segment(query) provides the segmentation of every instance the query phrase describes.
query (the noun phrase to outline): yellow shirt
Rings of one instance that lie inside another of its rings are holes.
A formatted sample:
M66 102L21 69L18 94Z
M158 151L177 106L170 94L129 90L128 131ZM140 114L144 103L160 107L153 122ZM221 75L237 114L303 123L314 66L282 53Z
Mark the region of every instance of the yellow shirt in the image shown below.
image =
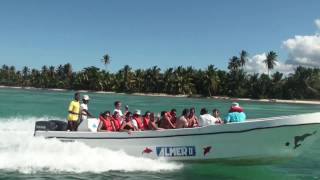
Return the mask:
M69 106L68 111L70 111L74 113L78 113L77 114L73 114L69 113L68 117L68 121L77 121L79 117L79 114L78 116L80 109L80 102L78 101L72 100L74 101L71 101Z

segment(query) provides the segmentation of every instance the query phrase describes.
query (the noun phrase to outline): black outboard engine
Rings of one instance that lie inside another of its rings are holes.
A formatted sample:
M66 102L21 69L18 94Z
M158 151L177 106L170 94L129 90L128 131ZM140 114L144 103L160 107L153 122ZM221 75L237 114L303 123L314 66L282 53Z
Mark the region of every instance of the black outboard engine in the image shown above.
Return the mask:
M37 121L35 124L35 131L66 131L67 129L67 123L63 121L55 120L51 120L49 121Z

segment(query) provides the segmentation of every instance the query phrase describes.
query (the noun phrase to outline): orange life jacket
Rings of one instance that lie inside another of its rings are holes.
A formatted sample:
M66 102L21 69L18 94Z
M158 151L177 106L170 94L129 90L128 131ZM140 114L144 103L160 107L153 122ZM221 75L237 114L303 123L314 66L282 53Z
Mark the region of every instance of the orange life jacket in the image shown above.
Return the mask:
M99 116L100 121L102 121L104 125L105 129L105 130L110 131L114 131L111 123L111 118L109 117L104 118L103 116Z
M116 127L115 131L119 131L119 130L121 126L120 122L120 118L114 118L113 116L112 120L114 123L115 129Z
M149 129L149 124L150 118L144 117L143 120L144 129L147 130Z
M138 127L139 129L144 130L144 126L142 121L140 117L136 116L134 117L133 117L136 121L138 125Z

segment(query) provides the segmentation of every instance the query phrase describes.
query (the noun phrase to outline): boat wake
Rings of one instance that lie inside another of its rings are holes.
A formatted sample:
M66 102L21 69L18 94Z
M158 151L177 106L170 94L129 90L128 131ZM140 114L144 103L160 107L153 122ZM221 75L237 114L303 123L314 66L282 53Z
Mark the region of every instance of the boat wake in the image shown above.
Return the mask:
M0 170L13 171L17 171L21 173L52 172L56 173L63 172L77 172L75 173L90 172L97 173L111 171L168 171L180 169L184 165L177 163L167 162L163 160L154 160L143 158L130 156L121 151L113 151L101 148L93 148L79 142L71 143L64 143L54 139L45 139L41 137L33 137L33 133L35 121L44 120L48 120L48 117L37 118L33 117L15 117L13 118L0 118Z

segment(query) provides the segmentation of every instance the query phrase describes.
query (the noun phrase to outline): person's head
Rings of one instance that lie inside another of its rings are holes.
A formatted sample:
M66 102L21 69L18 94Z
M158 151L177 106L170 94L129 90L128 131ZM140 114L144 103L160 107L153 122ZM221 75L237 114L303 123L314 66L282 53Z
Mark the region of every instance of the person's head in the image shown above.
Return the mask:
M217 109L213 109L212 112L214 117L218 118L219 116L220 118L220 111Z
M131 121L132 117L132 113L131 112L127 112L125 116L126 118L125 117L126 121L127 122Z
M77 101L81 100L80 99L80 93L78 92L77 91L74 95L74 99Z
M195 109L196 108L192 107L190 109L190 115L194 115L195 113Z
M153 121L155 120L155 115L152 111L152 113L149 112L150 116L150 120Z
M109 117L110 115L110 111L106 111L102 113L99 114L104 117Z
M203 115L208 113L207 109L206 108L202 108L200 111L200 115Z
M166 113L166 111L161 111L161 117L163 117Z
M116 109L120 109L121 107L121 102L120 101L116 101L115 100L114 105Z
M120 115L118 111L114 111L113 117L115 118L119 118L120 116Z
M171 109L170 113L171 115L171 116L175 117L176 115L176 109Z
M82 101L84 104L88 104L89 100L90 99L88 95L83 95Z
M146 111L144 115L146 117L150 117L151 114L150 111Z
M190 110L186 108L182 111L182 116L186 116L185 117L189 116L190 112Z
M135 117L139 117L141 115L141 111L139 110L135 110L133 114Z

